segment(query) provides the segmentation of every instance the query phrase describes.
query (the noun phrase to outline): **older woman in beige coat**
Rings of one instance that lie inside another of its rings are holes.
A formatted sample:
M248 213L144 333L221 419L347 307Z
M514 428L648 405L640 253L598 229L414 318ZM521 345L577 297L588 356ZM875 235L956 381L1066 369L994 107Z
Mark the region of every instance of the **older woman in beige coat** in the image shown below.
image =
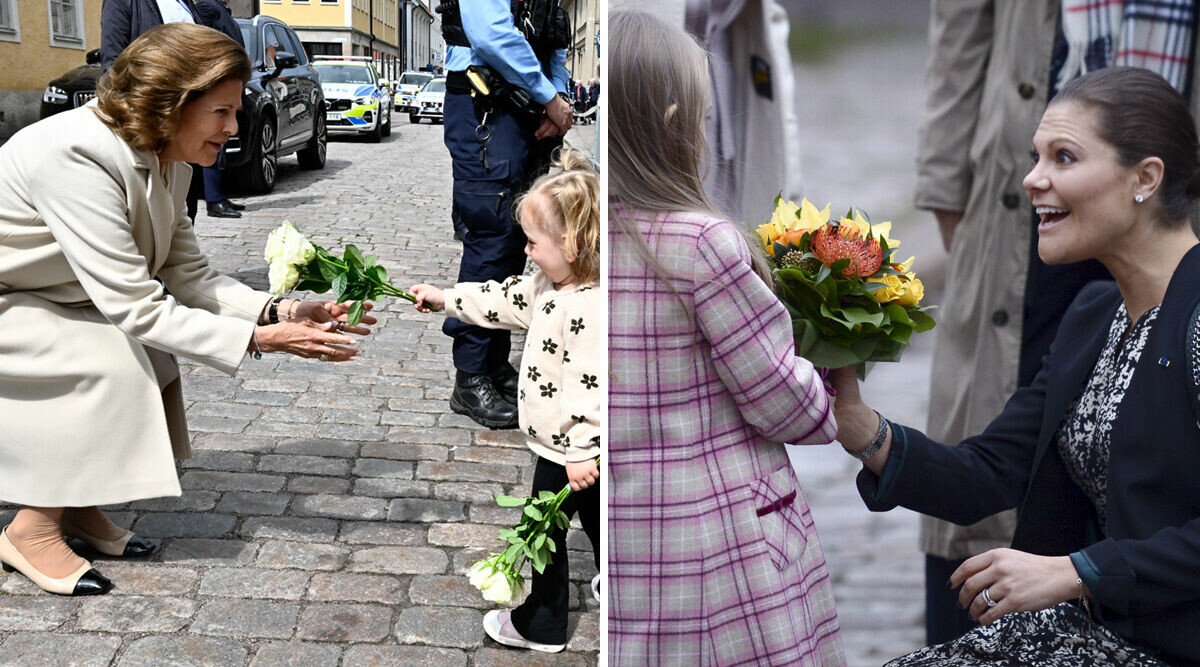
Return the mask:
M169 24L148 32L128 47L98 86L97 102L29 126L0 148L0 500L23 506L0 535L0 563L6 571L18 570L48 592L69 595L106 593L113 585L63 542L63 533L81 538L101 552L116 556L144 555L154 549L151 544L112 524L96 506L181 493L173 458L189 456L176 353L233 375L247 354L279 351L331 361L347 361L357 354L348 332L366 334L367 328L345 326L347 308L340 304L279 300L217 273L201 252L183 208L191 170L186 163L212 164L226 139L237 131L235 116L251 68L242 47L217 31L190 24Z

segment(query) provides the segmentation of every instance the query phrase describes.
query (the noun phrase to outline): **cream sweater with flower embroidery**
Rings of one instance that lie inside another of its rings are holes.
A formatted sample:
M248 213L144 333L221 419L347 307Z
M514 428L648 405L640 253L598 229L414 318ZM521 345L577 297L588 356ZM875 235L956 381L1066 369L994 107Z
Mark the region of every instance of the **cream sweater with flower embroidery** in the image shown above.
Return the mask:
M477 326L496 329L527 330L520 371L518 408L520 425L530 449L540 456L561 465L597 457L600 452L601 415L605 385L608 353L602 330L606 311L602 292L593 284L558 291L540 271L530 276L513 276L503 282L461 283L445 291L446 315Z

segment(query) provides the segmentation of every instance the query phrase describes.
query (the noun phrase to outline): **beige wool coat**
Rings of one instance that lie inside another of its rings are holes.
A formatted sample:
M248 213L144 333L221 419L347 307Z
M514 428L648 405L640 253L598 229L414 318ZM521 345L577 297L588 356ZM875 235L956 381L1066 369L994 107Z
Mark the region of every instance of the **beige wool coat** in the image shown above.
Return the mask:
M233 375L243 358L256 321L270 296L217 273L201 253L190 222L183 213L191 167L177 162L162 168L154 153L135 151L96 117L93 104L52 117L25 128L0 147L0 501L48 507L100 505L181 494L174 459L190 455L175 353Z
M925 209L941 209L965 212L955 232L947 269L947 292L938 321L936 349L933 360L928 434L937 441L953 443L982 431L998 414L1017 386L1025 288L1032 229L1032 206L1021 183L1031 166L1032 138L1047 104L1051 59L1060 7L1058 0L999 1L995 0L934 0L931 6L930 53L926 74L926 107L919 142L916 206ZM1016 518L1011 510L966 528L922 516L921 546L926 553L949 559L965 558L1010 543ZM1197 94L1190 100L1193 116L1200 117ZM1193 71L1193 89L1200 80L1200 71ZM1193 67L1200 67L1200 60L1193 56Z

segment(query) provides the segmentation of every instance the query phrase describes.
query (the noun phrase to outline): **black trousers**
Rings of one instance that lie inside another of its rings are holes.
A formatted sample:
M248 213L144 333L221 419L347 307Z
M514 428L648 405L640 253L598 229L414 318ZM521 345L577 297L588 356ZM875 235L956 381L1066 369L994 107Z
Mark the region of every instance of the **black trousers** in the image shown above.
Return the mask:
M452 158L453 182L452 219L456 230L465 231L458 282L500 281L524 271L526 237L514 218L513 204L536 177L545 171L548 162L545 158L550 148L561 145L561 141L535 140L538 118L511 113L500 106L488 114L486 128L480 127L483 116L468 94L446 92L444 104L444 142ZM505 330L481 328L450 318L443 324L443 332L453 338L453 358L456 369L475 375L495 371L507 363L510 350L510 333Z
M552 561L540 575L534 570L531 581L529 594L523 603L512 611L511 619L514 627L525 639L543 644L565 644L567 640L569 593L569 565L567 561L566 529L552 532L555 548ZM600 512L601 492L599 481L581 492L572 492L563 503L562 510L571 518L578 512L582 526L593 546L594 562L599 571L600 547ZM539 457L535 471L531 495L535 496L542 490L548 490L556 493L569 483L565 467Z
M954 640L978 626L965 610L958 606L958 588L952 589L947 585L951 575L965 560L950 560L927 554L925 564L926 588L926 643L929 647Z

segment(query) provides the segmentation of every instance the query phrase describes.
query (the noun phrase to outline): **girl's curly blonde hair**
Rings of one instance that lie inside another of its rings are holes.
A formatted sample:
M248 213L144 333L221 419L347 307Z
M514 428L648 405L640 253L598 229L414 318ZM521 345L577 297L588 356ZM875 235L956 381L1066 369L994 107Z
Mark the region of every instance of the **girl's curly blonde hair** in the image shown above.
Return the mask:
M566 235L563 247L566 254L574 254L576 258L571 264L573 276L582 283L598 283L600 275L600 199L599 176L592 164L583 154L574 150L562 150L550 173L539 177L517 203L518 216L525 222L529 222L522 213L527 199L534 194L542 195L550 206L543 208L551 217L554 228L548 227L544 220L538 227L549 236Z
M97 87L98 117L135 150L161 153L171 141L175 133L183 106L230 77L246 82L250 77L251 65L245 50L231 38L211 28L189 23L172 23L153 28L136 39L119 55L111 68L101 78Z

